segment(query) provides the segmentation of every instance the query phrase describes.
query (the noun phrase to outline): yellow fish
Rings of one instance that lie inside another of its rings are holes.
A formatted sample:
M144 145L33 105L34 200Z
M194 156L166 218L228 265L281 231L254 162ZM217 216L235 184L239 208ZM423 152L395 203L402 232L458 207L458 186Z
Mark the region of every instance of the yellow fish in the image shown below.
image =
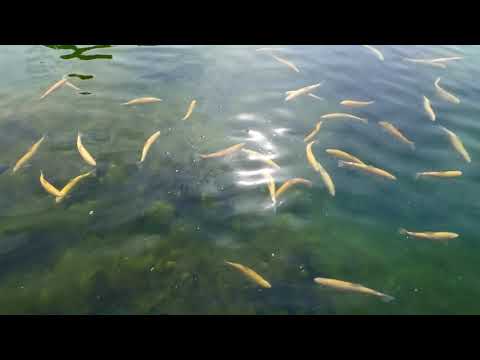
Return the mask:
M50 194L54 196L61 196L61 191L59 190L51 184L45 179L42 171L40 171L40 182L43 188Z
M390 134L402 142L410 146L412 150L415 150L415 147L414 142L411 141L402 134L399 129L398 129L392 124L386 121L381 121L377 123L382 127Z
M326 149L326 152L331 155L344 160L361 164L365 164L364 162L352 155L346 152L336 149Z
M442 126L439 127L447 134L451 143L455 150L464 158L466 162L470 163L471 161L470 155L468 153L459 137L453 132Z
M96 162L95 160L83 145L81 139L82 134L79 132L77 136L77 148L81 156L85 161L88 164L92 166L96 166Z
M231 262L227 261L224 262L242 273L248 278L257 284L264 288L271 288L271 284L261 276L253 270L252 269L238 263Z
M275 55L271 54L270 54L272 57L281 63L285 64L286 65L290 68L298 73L301 71L293 64L293 63L279 57Z
M416 174L416 179L420 178L421 177L430 177L447 178L463 176L461 171L453 170L450 171L441 171L437 172L433 171L429 172L420 172Z
M454 103L455 104L459 104L460 102L459 98L448 92L444 89L440 87L439 83L441 78L437 78L434 84L435 87L439 96L448 102Z
M140 163L142 163L145 159L148 153L150 148L155 141L157 140L160 135L160 131L157 131L148 138L145 143L142 150L142 154L141 156Z
M186 114L182 120L185 120L189 118L192 113L197 101L195 100L193 100L189 106L189 107Z
M56 203L58 203L62 201L79 181L88 176L94 172L94 170L93 170L89 172L78 176L69 181L61 190L59 195L56 195Z
M142 97L140 98L133 99L127 102L122 104L123 105L132 105L145 104L159 102L163 100L158 98L152 97Z
M263 174L267 181L267 185L269 190L272 201L275 206L276 203L276 190L275 192L276 186L275 181L268 171L264 171Z
M349 107L357 108L360 107L364 107L370 105L374 103L374 101L362 101L348 100L344 100L340 102L340 104Z
M331 196L335 196L335 189L334 184L330 176L320 163L316 160L311 148L315 141L311 141L313 142L308 143L306 147L306 154L308 162L309 162L313 169L321 175L322 179L328 190Z
M364 123L368 123L368 120L363 118L357 117L357 116L345 113L329 113L331 114L326 114L320 117L326 119L343 118L347 118L355 120L357 120Z
M280 169L280 166L266 156L262 154L252 150L248 149L241 149L241 151L249 155L250 155L251 159L255 160L259 160L277 169Z
M58 81L50 87L41 95L40 100L44 98L54 91L61 87L62 86L67 82L67 79L65 77Z
M333 279L317 277L314 280L317 284L335 289L341 291L351 292L355 292L363 294L376 296L387 302L393 301L394 297L377 291L366 287L362 285L344 281Z
M374 53L381 61L384 61L384 57L382 53L377 49L369 45L361 45L364 47L368 49Z
M406 229L400 228L398 232L402 235L406 235L421 239L436 240L441 241L445 243L449 240L456 239L459 235L460 234L449 232L417 232L407 231Z
M296 90L288 91L286 92L287 96L286 95L285 101L289 101L299 96L306 94L308 94L313 90L321 86L322 84L323 83L318 83L316 84L315 84L308 86Z
M204 159L209 158L214 158L223 157L229 155L238 151L246 144L244 143L241 143L234 145L223 150L221 150L217 152L209 154L200 154L199 156Z
M365 172L369 173L386 178L392 180L396 180L396 177L388 172L382 169L374 167L369 165L361 164L354 162L349 162L341 160L337 163L339 167L347 167L364 171Z
M293 178L284 182L282 186L277 190L275 195L276 197L277 198L287 190L291 187L297 184L303 184L309 187L312 187L312 182L308 180L301 178Z
M436 116L431 105L431 103L429 99L425 96L423 96L423 103L425 111L432 121L434 121L436 120Z
M36 143L32 145L30 149L17 161L12 171L12 173L14 173L24 164L30 160L34 155L45 138L45 136L42 136Z
M322 121L319 121L316 125L314 129L304 138L304 142L307 142L311 140L319 131L321 127L322 123Z

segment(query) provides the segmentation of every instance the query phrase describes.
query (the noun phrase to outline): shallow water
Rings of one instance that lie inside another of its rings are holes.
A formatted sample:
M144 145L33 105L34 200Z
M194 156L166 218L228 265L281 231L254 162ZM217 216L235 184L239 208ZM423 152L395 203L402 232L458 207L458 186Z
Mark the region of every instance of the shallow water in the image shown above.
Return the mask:
M480 49L476 46L376 46L385 55L383 62L363 46L284 46L275 54L292 62L301 70L298 74L255 46L1 46L0 67L3 71L0 92L0 190L0 313L24 314L478 314L480 309L474 300L480 295L477 234L480 200L475 189L480 177L477 161L480 157L478 114ZM270 155L282 168L272 173L278 187L288 178L300 177L313 181L313 187L294 186L282 196L274 208L261 170L269 166L249 159L242 151L223 159L200 159L199 154L211 153L244 141L249 149ZM369 119L368 124L342 119L325 121L315 139L314 154L331 176L336 186L336 197L330 197L322 181L306 161L304 139L324 113L345 112ZM83 143L97 161L96 175L81 181L60 205L39 184L40 169L50 182L61 189L71 178L91 170L76 150L77 131L83 133ZM339 148L398 176L394 182L337 166L338 160L325 153L326 148ZM316 276L356 282L396 298L389 304L376 297L324 289L312 281ZM461 235L447 244L404 237L397 232L400 227L418 231L452 231ZM224 263L226 259L252 268L270 282L272 288L264 290ZM469 165L454 151L439 124L459 135L473 160ZM386 133L376 122L391 121L416 145L415 152ZM449 62L446 69L407 62L403 58L434 58L463 55L464 59ZM12 176L10 167L43 135L47 137L31 161ZM415 180L415 172L434 170L462 170L461 178ZM285 92L323 81L323 85L312 92L323 99L302 96L285 103ZM40 101L40 94L66 74L81 91L64 86ZM441 76L441 86L462 99L458 105L445 102L436 94L433 82ZM162 134L141 166L137 165L144 141L158 129ZM160 97L163 102L134 106L121 106L125 101L144 96ZM345 99L376 101L366 108L350 109L338 104ZM433 124L423 110L422 94L430 99L438 120ZM192 99L198 102L189 120L181 121Z

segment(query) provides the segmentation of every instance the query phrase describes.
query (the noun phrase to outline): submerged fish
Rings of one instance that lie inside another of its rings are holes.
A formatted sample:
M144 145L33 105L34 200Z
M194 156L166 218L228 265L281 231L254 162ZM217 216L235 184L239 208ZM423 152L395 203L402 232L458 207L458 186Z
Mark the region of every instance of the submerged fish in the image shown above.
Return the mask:
M42 136L36 143L32 145L28 151L17 161L12 171L12 173L14 173L24 164L32 158L45 138L45 136Z
M430 65L436 67L443 68L441 69L446 69L447 66L446 65L442 63L432 62L432 60L417 59L405 58L403 59L406 61L408 61L413 63L417 63Z
M340 104L349 107L357 108L360 107L364 107L370 105L374 103L374 101L362 101L348 100L344 100L340 102Z
M96 166L96 162L95 160L83 145L81 139L82 134L79 132L77 136L77 148L81 156L85 161L88 164L92 166Z
M326 119L343 118L347 118L359 121L366 124L367 122L368 124L368 120L364 118L358 117L354 115L346 113L330 113L328 114L322 115L321 118Z
M392 180L396 180L396 177L388 172L382 169L374 167L370 165L362 164L354 162L350 162L341 160L337 163L339 167L347 167L364 171L365 172L369 173Z
M428 177L449 178L462 176L462 171L452 170L448 171L436 171L424 172L420 172L416 174L416 179L423 177Z
M272 177L268 171L264 171L263 174L267 181L267 184L269 191L271 199L274 205L276 204L276 186L274 178Z
M457 238L460 234L449 232L414 232L406 230L407 229L400 228L398 232L402 235L406 235L421 239L423 239L436 240L444 242Z
M312 145L316 142L314 141L311 142L306 145L306 153L307 159L312 168L321 175L322 179L328 190L331 196L335 196L335 187L333 182L330 176L320 163L316 160L314 155L312 151Z
M186 114L183 118L182 120L185 120L189 118L192 113L197 101L195 100L193 100L190 104Z
M290 68L298 73L301 71L296 67L296 65L291 62L277 56L272 54L270 54L272 57L281 63L285 64L286 65Z
M399 129L398 129L392 124L386 121L382 121L378 122L378 124L385 129L388 133L396 138L402 142L410 146L412 150L415 150L415 147L414 142L411 141L402 134Z
M355 292L379 297L383 300L387 302L393 301L394 297L377 291L366 287L362 285L348 282L340 280L325 278L318 277L314 279L317 284L333 288L337 290L351 292Z
M89 172L78 176L70 180L61 190L59 195L56 195L56 199L55 199L57 203L61 202L68 194L77 183L84 178L90 175L95 171L93 170Z
M348 153L341 150L335 149L326 149L325 151L329 154L336 157L341 159L344 160L361 164L365 164L364 162L352 155Z
M62 86L68 81L65 77L55 83L51 86L41 95L40 100L44 98L54 91L61 87Z
M457 152L464 158L466 162L470 163L471 162L471 158L469 154L465 148L462 142L458 136L455 133L448 129L442 126L439 127L447 134L447 135L452 145Z
M321 127L322 123L322 121L319 121L316 125L314 129L304 138L304 142L307 142L311 140L319 131Z
M429 99L425 96L423 96L423 105L426 112L432 121L434 121L436 120L436 116L431 105L431 103Z
M319 83L304 87L296 90L288 91L286 92L287 96L286 95L285 101L289 101L299 96L310 93L313 90L321 86L323 82L321 83Z
M293 178L284 182L282 186L277 190L275 195L277 199L282 194L291 187L297 184L301 184L305 185L309 187L312 187L312 182L308 180L301 178Z
M434 65L432 64L436 64L443 65L445 68L446 66L446 65L441 63L454 60L460 60L464 58L462 57L455 56L457 57L455 57L438 58L432 59L420 59L404 58L404 60L417 63L424 63Z
M68 81L66 81L65 84L66 85L78 91L81 91L81 89L75 86L75 85Z
M142 97L140 98L133 99L127 102L122 104L123 105L132 105L145 104L159 102L163 100L158 98L152 97Z
M241 151L251 156L251 159L255 160L259 160L277 169L280 169L280 166L266 156L262 154L252 150L243 148Z
M271 284L261 276L253 270L252 269L238 263L231 262L227 261L224 262L242 273L248 278L257 284L264 288L271 288Z
M384 61L384 57L382 53L377 49L369 45L361 45L364 47L368 49L374 53L381 61Z
M439 83L441 78L437 78L434 84L435 87L439 96L448 102L454 103L455 104L459 104L460 102L459 98L448 92L444 89L440 87Z
M40 170L40 182L43 188L50 194L57 197L57 196L61 196L61 191L47 181L44 177L42 170Z
M234 145L223 150L221 150L217 152L209 154L200 154L199 156L204 159L209 158L214 158L223 157L234 153L240 150L245 144L246 143L241 143Z
M148 138L145 143L142 150L141 158L139 162L142 163L145 159L148 153L150 148L155 141L157 140L160 135L160 131L157 131Z

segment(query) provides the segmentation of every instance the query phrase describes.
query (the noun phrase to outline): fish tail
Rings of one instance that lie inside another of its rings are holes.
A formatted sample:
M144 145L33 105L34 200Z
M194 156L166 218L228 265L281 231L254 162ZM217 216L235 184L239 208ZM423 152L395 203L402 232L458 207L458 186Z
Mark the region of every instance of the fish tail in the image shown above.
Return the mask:
M388 302L386 303L391 302L395 300L395 297L385 294L382 294L381 297L382 301L386 302Z
M136 164L139 170L141 170L143 167L144 162L140 161L137 161Z
M345 166L345 162L343 160L339 160L338 163L338 167L344 167Z
M407 230L403 228L399 228L398 233L401 235L408 235L408 231Z
M421 173L416 173L415 178L415 180L417 180L422 176Z

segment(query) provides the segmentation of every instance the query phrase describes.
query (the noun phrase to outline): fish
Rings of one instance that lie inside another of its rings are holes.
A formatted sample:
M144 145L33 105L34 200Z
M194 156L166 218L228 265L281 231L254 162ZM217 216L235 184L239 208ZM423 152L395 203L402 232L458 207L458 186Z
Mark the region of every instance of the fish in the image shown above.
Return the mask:
M309 93L308 96L312 97L318 100L322 100L321 101L325 100L325 99L316 95L312 93Z
M309 143L308 143L306 147L306 154L308 162L309 162L313 169L321 175L322 179L328 190L331 196L335 196L335 187L333 182L330 176L320 163L316 160L311 148L312 148L312 145L317 141L313 141Z
M42 136L36 143L32 145L28 151L17 161L11 173L15 173L19 168L20 170L21 166L27 162L34 156L42 142L44 141L45 137L46 136Z
M454 103L455 104L459 104L460 102L459 98L448 92L444 89L440 87L439 83L441 78L437 78L434 84L435 87L439 96L448 102Z
M66 81L65 84L66 85L78 91L81 91L81 89L75 86L75 85L68 81Z
M418 172L416 175L416 179L418 179L422 177L432 177L445 178L458 177L463 175L462 171L454 170L451 170L447 171L436 171L422 172Z
M325 151L329 154L336 157L344 160L361 164L365 164L364 162L352 155L348 153L341 150L335 149L326 149Z
M285 99L285 101L289 101L299 96L310 93L313 90L319 87L324 83L322 82L320 83L319 83L311 85L295 90L293 90L285 92L287 95Z
M366 287L362 285L340 280L325 278L318 277L314 279L314 282L320 285L333 288L337 290L349 292L355 292L379 297L386 302L390 302L396 299L391 296L377 291Z
M60 203L68 194L77 183L84 178L90 175L95 171L93 170L89 172L78 176L72 179L64 186L60 192L60 194L56 196L56 200L55 198L56 203Z
M255 160L259 160L277 169L280 169L280 166L266 156L262 154L252 150L243 148L241 151L249 155Z
M196 105L197 101L195 100L193 100L190 104L186 114L183 118L182 120L185 120L189 118L192 113L194 108Z
M436 120L436 116L432 108L430 100L425 96L423 96L423 105L426 112L432 121L434 121Z
M465 57L457 56L452 56L454 57L438 58L429 60L434 63L439 62L445 62L455 60L460 60L464 58Z
M404 60L412 62L420 63L437 64L449 61L456 60L460 60L464 58L462 57L457 56L453 57L440 58L432 59L420 59L404 58ZM445 64L440 64L443 65Z
M343 117L355 120L357 120L366 124L367 122L368 124L368 120L364 118L358 117L354 115L345 113L331 113L323 115L322 114L321 118L326 119L342 118Z
M277 56L272 54L270 54L273 58L277 60L277 61L286 65L293 70L298 73L300 72L296 65L291 62Z
M403 228L399 228L399 234L403 235L407 235L413 237L421 239L436 240L446 243L449 240L455 239L455 238L459 237L459 234L451 232L415 232L409 231Z
M374 167L370 165L361 164L354 162L349 162L341 160L337 163L339 167L347 167L364 171L365 172L369 173L392 180L396 180L397 178L395 176L388 172L382 169Z
M125 103L122 103L122 105L130 105L145 104L159 102L163 100L158 98L152 97L142 97L140 98L133 99Z
M272 287L270 283L252 269L238 263L231 262L227 261L224 262L242 273L248 278L260 286L264 288L270 288Z
M63 78L55 83L51 86L41 95L40 100L44 99L47 96L51 93L64 85L68 80L64 77Z
M60 196L61 196L61 191L47 181L44 177L42 170L40 170L40 183L45 190L50 194L57 197Z
M465 161L469 163L471 162L471 158L469 154L465 148L462 142L458 136L455 133L448 129L443 126L439 126L447 135L448 136L451 143L455 150L463 157Z
M386 121L381 121L377 123L388 132L388 133L402 142L410 146L412 150L415 150L415 146L414 142L405 137L394 125Z
M316 125L314 129L304 138L304 142L307 142L311 140L319 131L322 125L322 121L319 121Z
M355 107L353 108L364 107L370 105L374 103L374 101L362 101L348 100L344 100L340 102L340 104L349 107Z
M408 61L414 63L418 63L430 65L436 67L443 68L441 69L446 69L447 66L445 64L441 63L432 62L431 60L413 59L408 58L404 58L405 61Z
M79 132L77 136L77 148L81 156L85 161L88 164L92 166L96 166L96 161L83 145L81 139L82 134Z
M276 186L274 178L272 177L268 171L264 171L263 174L267 181L268 190L269 190L272 202L275 206L276 202Z
M246 143L240 143L235 145L234 145L225 149L209 154L201 154L199 155L202 159L213 158L223 157L234 153L240 150L245 144Z
M275 194L276 198L278 199L281 194L282 194L291 187L297 184L301 184L305 185L309 187L312 187L312 182L308 180L301 178L293 178L284 182L278 189Z
M157 131L148 138L145 143L142 150L141 158L139 162L140 163L142 163L145 159L147 155L149 150L153 143L157 140L160 135L160 131Z
M369 45L361 45L364 47L370 50L382 61L384 61L384 57L382 53L377 49Z

